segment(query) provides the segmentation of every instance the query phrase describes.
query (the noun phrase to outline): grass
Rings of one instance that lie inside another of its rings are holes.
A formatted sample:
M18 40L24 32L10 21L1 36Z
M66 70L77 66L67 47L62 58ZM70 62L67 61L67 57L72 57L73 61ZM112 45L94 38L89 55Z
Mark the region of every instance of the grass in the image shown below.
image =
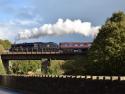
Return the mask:
M0 60L0 74L6 74L4 67L2 63L2 60Z

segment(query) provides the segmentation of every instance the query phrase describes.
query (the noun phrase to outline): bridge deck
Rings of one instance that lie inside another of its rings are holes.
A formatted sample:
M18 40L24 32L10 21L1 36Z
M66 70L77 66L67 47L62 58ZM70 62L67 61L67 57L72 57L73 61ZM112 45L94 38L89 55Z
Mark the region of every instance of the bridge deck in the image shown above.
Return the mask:
M1 54L4 55L11 54L9 55L16 54L63 54L60 52L6 52Z
M60 59L58 60L74 59L71 57L76 56L85 55L85 53L69 53L55 52L7 52L2 54L1 55L1 59L4 60L40 60L43 58Z

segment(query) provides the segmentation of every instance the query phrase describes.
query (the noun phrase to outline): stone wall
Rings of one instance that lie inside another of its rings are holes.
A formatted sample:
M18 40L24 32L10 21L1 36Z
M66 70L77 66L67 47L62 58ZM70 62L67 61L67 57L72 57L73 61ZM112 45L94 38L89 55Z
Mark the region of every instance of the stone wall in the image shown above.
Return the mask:
M7 87L21 90L25 91L32 92L32 94L125 94L125 77L121 77L115 76L112 77L108 76L57 76L49 75L35 76L17 75L0 75L0 85L3 86Z

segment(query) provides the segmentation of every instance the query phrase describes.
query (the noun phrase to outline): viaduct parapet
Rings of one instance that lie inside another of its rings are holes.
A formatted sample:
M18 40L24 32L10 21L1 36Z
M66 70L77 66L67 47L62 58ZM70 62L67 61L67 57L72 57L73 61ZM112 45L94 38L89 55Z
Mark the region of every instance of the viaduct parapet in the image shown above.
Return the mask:
M7 87L21 90L27 92L26 94L125 94L125 76L79 76L61 75L60 76L54 75L31 75L33 76L25 75L0 75L0 85L3 86Z

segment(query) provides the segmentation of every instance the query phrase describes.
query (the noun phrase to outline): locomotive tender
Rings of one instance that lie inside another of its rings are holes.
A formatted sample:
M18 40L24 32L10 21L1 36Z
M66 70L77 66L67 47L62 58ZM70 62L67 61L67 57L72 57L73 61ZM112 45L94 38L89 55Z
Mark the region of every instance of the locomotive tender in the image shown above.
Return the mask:
M42 42L35 42L33 43L26 43L12 44L10 49L8 50L11 52L56 52L71 53L82 53L86 51L90 48L91 44L91 42L62 42L58 44L53 42L44 42L46 43Z

